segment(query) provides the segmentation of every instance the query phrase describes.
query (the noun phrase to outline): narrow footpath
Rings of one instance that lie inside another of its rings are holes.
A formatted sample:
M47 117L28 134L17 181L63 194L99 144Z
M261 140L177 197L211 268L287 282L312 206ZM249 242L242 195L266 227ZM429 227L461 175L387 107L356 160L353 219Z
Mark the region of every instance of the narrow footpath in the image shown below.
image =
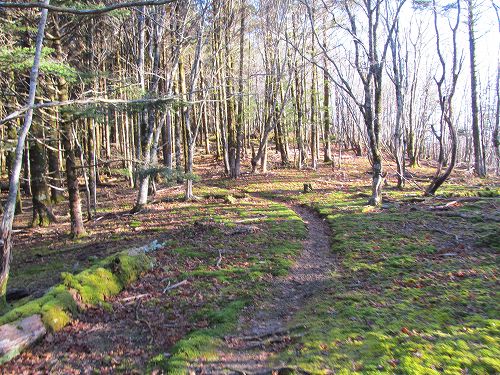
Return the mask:
M191 373L202 374L258 374L287 373L286 364L273 363L272 355L284 348L292 340L296 330L301 327L289 327L290 322L296 312L307 303L310 298L326 288L330 279L330 274L335 271L337 262L330 246L330 229L326 221L310 208L296 205L291 207L302 219L308 228L308 237L304 244L304 250L286 277L278 278L269 298L248 308L241 316L236 333L225 337L225 345L218 350L218 361L193 364Z

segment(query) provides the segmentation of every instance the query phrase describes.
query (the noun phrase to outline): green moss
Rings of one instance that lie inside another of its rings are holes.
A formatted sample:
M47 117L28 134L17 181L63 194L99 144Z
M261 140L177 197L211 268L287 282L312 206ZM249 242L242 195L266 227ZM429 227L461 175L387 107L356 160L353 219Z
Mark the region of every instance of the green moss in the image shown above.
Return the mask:
M113 271L100 267L79 273L78 275L74 275L67 273L62 273L63 282L66 287L77 290L84 303L92 305L105 301L106 297L116 294L123 288L117 276L111 272Z
M477 192L477 195L481 197L500 197L500 189L494 189L486 188L483 190L481 190Z
M206 258L208 253L204 253L200 251L193 249L193 247L189 246L183 246L181 247L177 247L172 250L175 253L181 255L185 257L194 258Z
M68 324L71 320L71 316L65 311L60 307L55 304L47 304L42 307L41 313L42 311L42 320L45 326L53 332L59 331Z
M151 261L146 255L131 256L122 254L109 258L100 265L95 266L76 275L65 273L61 275L63 279L63 284L67 287L77 290L84 303L94 305L105 301L107 297L119 293L124 287L137 279L141 272L150 267Z
M153 358L150 363L150 367L163 367L168 374L175 375L184 375L189 364L196 360L201 359L207 360L216 358L215 352L223 337L234 328L241 310L248 302L240 299L229 303L224 309L218 310L207 310L204 317L210 321L210 328L195 331L182 339L171 349L172 356L168 359L161 355Z
M131 228L137 228L141 226L142 224L142 222L137 220L131 220L129 224Z
M153 263L152 259L145 254L140 254L132 256L124 254L120 254L111 262L111 267L114 273L118 278L123 287L124 286L128 285L135 281L139 278L140 274L153 267Z
M227 236L220 240L220 232L206 230L202 232L190 243L181 247L174 241L168 244L172 251L185 257L196 258L197 267L180 274L178 279L189 279L194 289L199 290L213 289L214 284L217 284L217 294L189 318L194 324L200 321L209 326L204 329L196 330L180 340L171 351L172 357L166 357L161 354L152 358L149 365L150 369L160 368L167 374L186 374L188 365L199 359L216 360L216 354L224 336L236 326L242 308L256 296L268 293L267 288L271 275L285 275L302 248L302 240L307 234L306 228L300 217L284 205L255 202L249 203L240 201L231 206L207 205L197 208L197 215L207 215L216 222L222 222L226 228L236 224L244 218L245 223L251 222L259 225L260 231L242 236ZM218 254L216 249L224 249L222 262L220 268L215 265ZM207 244L210 244L210 251L207 251Z
M76 290L84 303L89 305L104 304L106 298L119 292L127 285L136 280L141 273L151 267L151 259L145 255L130 256L126 254L119 254L105 259L96 265L76 275L61 273L63 283L52 288L42 297L28 302L9 311L0 318L0 324L8 323L36 314L40 314L44 323L50 331L57 331L61 329L71 321L71 317L77 312L77 305L69 290Z

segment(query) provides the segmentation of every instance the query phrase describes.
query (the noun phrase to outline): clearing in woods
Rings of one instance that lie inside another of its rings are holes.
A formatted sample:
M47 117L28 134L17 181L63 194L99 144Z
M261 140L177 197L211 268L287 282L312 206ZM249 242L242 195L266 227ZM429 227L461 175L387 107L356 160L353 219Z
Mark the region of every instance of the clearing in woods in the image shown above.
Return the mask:
M244 176L236 182L220 178L213 164L201 163L202 181L194 186L198 201L184 202L180 199L182 187L162 188L146 209L134 215L128 215L135 193L122 187L120 181L112 181L116 186L101 203L100 212L93 222L86 223L91 235L77 243L68 240L66 224L60 222L49 229L24 227L29 215L17 218L18 241L14 258L11 287L27 287L30 296L12 304L18 308L59 281L59 272L77 273L106 256L124 248L138 246L157 240L162 246L154 252L155 265L136 282L99 305L81 310L67 327L47 335L41 343L0 367L2 373L137 373L204 374L231 373L361 373L373 371L392 373L499 373L497 274L496 265L499 246L498 181L455 178L440 191L441 196L424 199L416 188L402 191L386 186L382 208L366 206L370 180L365 160L345 155L343 163L349 174L323 166L318 171L277 169L266 175ZM428 178L430 170L423 168L414 171L420 180ZM303 194L303 184L312 184L313 192ZM56 214L63 215L64 206L57 207Z

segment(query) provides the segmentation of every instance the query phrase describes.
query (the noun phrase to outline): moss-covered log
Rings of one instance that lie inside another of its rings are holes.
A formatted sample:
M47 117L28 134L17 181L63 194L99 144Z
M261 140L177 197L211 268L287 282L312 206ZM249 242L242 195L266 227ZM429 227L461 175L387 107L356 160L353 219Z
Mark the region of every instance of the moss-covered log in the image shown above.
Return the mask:
M63 283L52 288L43 296L9 311L0 318L0 364L9 360L36 341L35 337L40 338L48 331L52 332L59 331L68 324L79 311L90 306L105 305L107 298L117 294L131 283L138 279L141 273L151 268L153 264L152 259L142 252L135 249L106 258L91 268L75 275L67 273L62 274ZM27 325L22 334L11 327L23 327ZM32 322L38 318L42 323L43 331L38 325ZM9 331L9 335L3 334Z

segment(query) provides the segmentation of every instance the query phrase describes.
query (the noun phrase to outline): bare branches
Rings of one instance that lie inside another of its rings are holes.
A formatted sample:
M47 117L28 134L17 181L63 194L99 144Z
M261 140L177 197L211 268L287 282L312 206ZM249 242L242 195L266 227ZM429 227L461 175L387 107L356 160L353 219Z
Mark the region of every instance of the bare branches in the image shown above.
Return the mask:
M451 82L445 93L444 85L446 81L447 69L446 63L441 50L441 46L440 33L438 27L438 17L436 5L436 1L434 0L433 3L434 27L436 35L436 46L441 66L442 72L439 79L435 78L439 96L439 102L441 111L440 122L440 132L439 137L432 124L432 129L439 143L439 149L438 166L433 180L428 187L425 193L427 195L433 195L449 176L454 168L456 163L457 149L457 133L453 123L452 104L452 99L455 92L458 79L461 69L463 60L463 56L458 59L457 44L457 33L460 22L460 12L461 14L460 0L456 0L457 10L456 21L454 25L449 24L452 32L452 67L450 72ZM441 172L445 165L445 143L443 137L445 125L449 132L451 145L450 146L450 160L446 169L442 174Z
M168 104L179 100L175 97L171 96L165 96L167 97L137 99L133 100L119 99L97 98L83 99L78 100L56 101L34 104L30 106L26 106L12 113L0 120L0 125L12 120L20 117L29 110L32 110L46 108L60 107L72 105L86 105L99 104L122 105L132 106L135 105L145 105L152 106L162 104Z
M90 16L108 13L115 10L134 7L151 6L158 6L176 2L178 0L146 0L144 1L136 1L114 4L100 8L90 9L79 9L52 5L40 2L34 3L3 2L0 2L0 8L15 9L45 9L53 12L71 14L83 16Z

